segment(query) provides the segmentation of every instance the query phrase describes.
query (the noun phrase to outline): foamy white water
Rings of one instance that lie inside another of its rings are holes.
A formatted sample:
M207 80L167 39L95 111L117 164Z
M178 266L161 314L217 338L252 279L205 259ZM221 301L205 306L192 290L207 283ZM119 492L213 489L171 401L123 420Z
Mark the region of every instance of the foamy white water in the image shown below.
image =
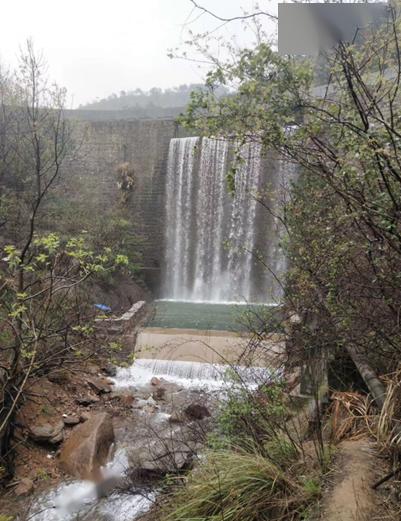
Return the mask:
M75 519L78 514L82 515L88 512L97 499L96 485L90 481L73 481L75 482L65 483L50 492L39 497L31 507L29 519L33 521L71 521Z
M29 521L103 521L124 521L128 519L132 521L151 508L156 496L155 492L147 494L115 493L105 498L99 498L95 482L83 480L78 480L62 484L50 491L39 496L31 507L28 517ZM124 447L118 447L111 461L106 464L103 470L103 476L107 478L123 476L129 467L127 452Z
M249 387L255 387L262 382L268 380L273 374L271 370L267 368L232 366L220 364L212 364L196 362L152 359L137 359L131 367L125 368L119 368L116 376L113 380L116 388L121 388L148 386L152 377L164 378L170 382L175 383L185 388L203 390L220 390L227 386L233 379L234 372L242 382Z

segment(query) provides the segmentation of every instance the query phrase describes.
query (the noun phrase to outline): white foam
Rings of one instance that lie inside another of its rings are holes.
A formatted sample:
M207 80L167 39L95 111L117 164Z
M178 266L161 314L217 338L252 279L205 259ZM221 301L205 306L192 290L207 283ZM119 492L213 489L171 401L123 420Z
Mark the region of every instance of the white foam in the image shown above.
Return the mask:
M46 494L41 495L35 502L31 508L28 517L30 521L69 521L102 519L106 515L108 520L119 521L133 520L149 510L154 502L156 495L155 491L148 494L115 493L110 496L99 501L95 483L88 481L76 481L63 484Z
M31 508L29 519L33 521L71 521L75 519L76 515L86 513L91 506L97 501L96 484L90 481L73 481L75 482L65 483L45 495L40 496Z
M129 463L127 451L125 447L118 447L115 451L113 457L102 469L102 474L105 478L114 477L118 477L123 476L129 467Z
M145 496L141 494L132 495L130 494L114 494L107 498L107 502L101 505L99 509L100 513L111 517L115 521L132 521L141 515L149 511L154 502L156 495L155 493L150 493Z
M165 379L170 382L175 383L185 388L203 390L217 390L222 389L228 385L233 379L233 375L238 377L249 387L256 387L259 382L266 381L272 374L269 369L256 367L250 368L238 366L232 367L228 365L218 364L211 364L195 362L151 359L138 359L128 368L118 368L116 377L112 379L117 389L135 387L148 386L152 377L156 377Z

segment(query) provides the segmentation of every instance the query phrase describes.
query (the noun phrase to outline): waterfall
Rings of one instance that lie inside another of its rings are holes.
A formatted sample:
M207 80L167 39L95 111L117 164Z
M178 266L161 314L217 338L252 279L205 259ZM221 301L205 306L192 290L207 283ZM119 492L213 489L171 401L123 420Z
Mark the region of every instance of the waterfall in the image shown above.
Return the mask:
M248 367L236 365L232 366L221 364L212 364L197 362L151 359L137 359L130 368L119 368L117 375L114 382L117 389L144 386L148 385L153 376L178 384L184 388L203 390L220 390L226 387L228 383L233 382L233 371L239 380L249 388L254 388L277 377L279 373L271 367Z
M195 148L199 140L198 138L188 138L184 139L172 139L170 143L167 171L167 188L166 192L167 210L167 224L166 228L167 240L167 252L166 256L168 280L168 293L179 299L186 299L186 290L189 284L189 261L191 238L192 186Z
M260 229L263 224L258 216L256 195L264 179L260 145L255 143L244 144L239 151L240 160L235 162L234 191L231 195L227 188L227 174L234 165L233 146L225 139L216 139L191 137L171 139L168 158L166 189L166 259L163 292L162 296L166 299L202 302L265 302L272 299L271 282L261 275L261 268L256 266L255 250L272 259L273 251L277 251L277 240L273 237L261 237ZM269 224L263 228L268 235L273 225Z
M209 300L216 301L220 300L219 290L220 278L222 273L223 237L225 181L228 144L225 140L203 139L200 159L198 188L196 202L196 225L197 237L193 287L190 293L190 300Z

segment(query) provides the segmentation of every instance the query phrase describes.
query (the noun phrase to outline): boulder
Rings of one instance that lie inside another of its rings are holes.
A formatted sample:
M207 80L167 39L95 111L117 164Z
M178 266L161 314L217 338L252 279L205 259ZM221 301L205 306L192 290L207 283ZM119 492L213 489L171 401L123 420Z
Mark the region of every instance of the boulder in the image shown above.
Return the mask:
M168 439L159 439L149 440L148 444L135 454L131 456L134 468L146 475L153 473L164 475L177 472L190 467L192 461L196 453L199 448L197 444L193 443L189 440L184 441L179 439L172 438Z
M91 394L87 394L87 395L79 397L76 400L76 402L80 405L87 406L98 402L101 400L96 396Z
M177 384L173 382L170 382L162 378L160 380L160 384L159 384L166 392L171 394L180 392L184 389L183 388Z
M65 425L70 426L77 425L79 422L80 424L80 418L76 415L73 414L69 415L65 414L67 415L63 415L63 421Z
M97 394L103 394L110 393L112 389L111 383L108 379L100 377L90 377L87 381L88 385L91 389L93 391Z
M155 389L152 394L152 398L157 401L163 400L165 399L166 389L163 388L163 387L159 387Z
M210 417L211 415L209 411L206 406L203 405L198 403L194 403L187 406L184 410L184 412L190 419L195 420L202 420L207 417Z
M111 364L107 364L104 366L102 368L103 373L111 377L115 377L117 373L117 369L114 365L110 363Z
M96 479L100 474L100 467L105 464L111 446L114 441L114 432L111 417L108 413L97 413L90 416L88 420L74 428L69 438L65 442L61 448L59 461L61 469L65 472L75 477L82 479Z
M153 386L157 386L161 384L161 380L160 379L156 377L152 377L150 381L150 384Z
M33 481L27 478L22 478L14 490L14 494L17 496L28 496L32 493L34 489L34 485Z
M28 425L28 429L29 437L34 441L41 443L47 443L56 444L60 443L63 439L63 434L64 422L61 420L56 420L52 422L48 419L38 417L33 424Z

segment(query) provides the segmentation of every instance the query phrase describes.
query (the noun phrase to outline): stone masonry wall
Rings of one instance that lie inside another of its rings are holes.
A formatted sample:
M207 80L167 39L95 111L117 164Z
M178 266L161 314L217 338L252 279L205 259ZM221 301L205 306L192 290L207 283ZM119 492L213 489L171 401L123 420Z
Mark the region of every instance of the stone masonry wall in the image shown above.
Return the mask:
M115 204L120 193L117 187L116 169L122 162L128 162L134 171L135 185L132 198L129 204L129 212L132 216L133 226L143 240L143 264L145 268L145 278L150 287L156 291L159 286L160 270L163 258L164 238L164 197L168 150L170 139L178 135L177 124L172 120L138 120L134 121L106 121L76 122L80 130L77 150L64 166L66 175L64 188L70 191L69 197L84 198L91 197L91 204L95 206L95 211L102 212L107 206Z

